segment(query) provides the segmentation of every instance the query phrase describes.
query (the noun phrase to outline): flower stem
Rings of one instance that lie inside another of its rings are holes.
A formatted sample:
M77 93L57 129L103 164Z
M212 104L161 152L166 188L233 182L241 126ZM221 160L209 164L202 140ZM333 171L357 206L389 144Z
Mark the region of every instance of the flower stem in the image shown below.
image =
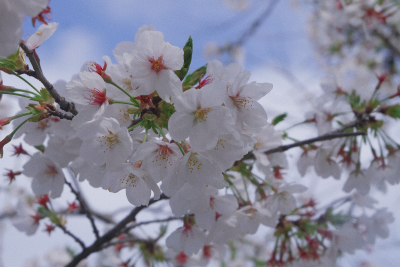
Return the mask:
M147 139L148 131L147 127L145 130L145 135L143 141L143 143L145 143Z
M11 88L10 91L13 92L17 92L15 91L19 92L23 92L33 94L36 96L41 96L37 94L28 90L21 89Z
M0 90L0 95L2 94L6 94L18 96L27 98L32 99L32 97L24 95L11 92L1 91Z
M162 129L158 124L154 122L153 124L155 128L157 128L160 132L162 134L163 138L167 138L166 137Z
M12 120L25 116L32 114L32 112L25 112L27 113L23 113L10 117L10 120Z
M119 104L117 103L122 104L132 105L136 107L138 106L134 103L121 101L113 100L108 102L111 104L115 104L115 103Z
M185 153L183 149L179 143L175 141L175 142L183 155L185 155Z
M12 139L13 136L17 131L21 126L22 128L22 124L23 125L31 118L29 118L27 119L21 123L21 124L16 127L16 129L14 129L14 131L10 134L9 135L10 138Z
M40 93L34 86L21 76L15 73L12 73L12 75L14 75L21 79L22 80L35 90L36 92L40 94Z
M133 104L138 107L139 107L139 102L133 97L123 89L115 83L112 81L110 81L108 82L116 87L128 96Z
M140 122L133 126L129 128L128 127L128 131L131 131L135 128L139 126L141 126L143 121L140 121Z

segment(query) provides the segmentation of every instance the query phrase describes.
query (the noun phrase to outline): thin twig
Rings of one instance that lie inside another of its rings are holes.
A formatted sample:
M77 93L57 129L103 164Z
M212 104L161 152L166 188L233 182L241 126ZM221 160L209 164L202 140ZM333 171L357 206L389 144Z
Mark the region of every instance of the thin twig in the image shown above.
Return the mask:
M0 220L7 218L11 218L17 215L17 212L15 211L10 211L12 212L7 212L0 214Z
M264 154L271 154L279 152L283 152L294 147L310 144L315 142L328 140L345 137L354 136L366 135L366 132L351 132L349 133L335 133L323 135L315 138L313 138L287 145L284 145L265 151Z
M390 39L383 34L376 30L375 30L371 32L373 33L372 34L377 36L382 39L387 46L392 52L395 55L400 56L400 52L399 48L390 41Z
M131 242L134 243L140 243L153 244L154 242L153 240L149 240L134 238L126 238L124 239L123 239L107 243L102 246L102 249L104 249L108 247Z
M132 221L135 221L136 215L142 210L149 206L141 206L133 209L130 214L129 214L113 228L101 237L94 242L90 247L84 249L81 253L74 257L74 259L65 267L72 267L76 266L79 262L87 257L91 254L102 249L102 246L107 242L111 240L115 237L119 235L125 226ZM164 199L169 199L166 195L162 194L158 200L151 199L148 204L150 205Z
M90 210L87 204L84 200L79 192L75 190L71 184L65 178L65 183L70 187L71 191L76 197L79 203L83 212L86 213L87 217L89 220L92 226L93 231L97 239L100 237L99 232L95 224L95 222L92 215Z
M128 129L136 125L137 124L142 121L142 118L140 117L132 121L132 123L127 127Z
M147 221L136 223L134 225L126 227L124 231L125 232L126 232L132 229L143 225L155 223L165 222L174 220L178 220L183 219L180 217L167 217L169 218L154 220Z
M61 229L64 233L70 236L81 246L83 250L87 248L86 247L82 241L83 240L81 240L76 236L70 232L70 231L66 229L66 227L60 224L56 224L57 227Z
M26 74L27 75L35 78L38 79L38 78L35 71L30 69L22 69L24 70L19 70L15 72L20 75L22 74Z
M272 12L279 1L280 0L270 0L270 2L264 11L257 18L250 26L238 39L238 40L232 43L231 44L232 47L237 47L243 45L252 35L256 33L256 31L269 16Z
M24 41L20 41L20 47L22 48L26 55L29 59L36 74L36 78L41 82L50 94L59 105L62 110L72 113L73 115L77 115L78 113L73 102L70 102L66 101L64 97L60 96L53 86L46 78L43 74L34 56L34 54L33 50L29 49L26 45Z

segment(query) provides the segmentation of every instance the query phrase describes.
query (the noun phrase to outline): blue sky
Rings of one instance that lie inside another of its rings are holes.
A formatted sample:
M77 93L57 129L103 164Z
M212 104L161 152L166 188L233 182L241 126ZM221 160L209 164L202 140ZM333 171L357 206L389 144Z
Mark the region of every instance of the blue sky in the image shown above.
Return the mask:
M108 55L112 58L112 50L118 42L132 40L137 29L144 24L151 24L158 30L164 33L165 39L173 45L182 47L190 35L194 41L194 54L193 67L198 67L206 63L203 53L204 46L210 41L214 41L221 45L234 41L247 29L249 25L265 8L270 1L252 0L248 9L241 11L233 10L226 7L222 0L168 0L135 1L127 0L104 1L92 0L82 1L78 0L62 1L51 0L50 4L53 12L52 19L60 24L54 36L40 47L38 51L44 63L48 59L60 58L59 54L67 53L64 45L74 39L86 39L86 45L67 48L74 50L79 57L73 60L81 65L86 60L92 60L101 61L101 55ZM257 33L246 43L245 48L247 57L244 68L251 70L262 65L277 64L289 67L306 60L312 63L312 49L305 33L306 23L306 12L305 8L294 10L288 1L280 1L272 14L259 29ZM34 29L28 19L24 24L25 34L33 33ZM81 56L79 50L87 49L91 52ZM71 62L73 55L68 55Z

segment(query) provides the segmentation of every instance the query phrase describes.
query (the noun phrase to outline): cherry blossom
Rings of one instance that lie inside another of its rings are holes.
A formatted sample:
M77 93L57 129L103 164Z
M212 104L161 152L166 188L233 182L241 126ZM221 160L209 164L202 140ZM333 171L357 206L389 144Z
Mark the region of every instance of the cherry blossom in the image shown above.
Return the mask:
M100 166L101 165L106 164L106 170L112 170L122 165L132 153L133 145L131 138L126 127L121 127L116 119L112 118L103 118L105 119L97 120L92 122L86 123L79 128L77 132L77 136L82 139L83 143L80 149L80 156L89 162Z
M191 146L196 151L202 151L213 148L217 144L219 135L234 133L233 125L234 121L230 114L228 109L222 105L225 94L224 89L224 85L221 81L216 81L211 84L207 85L199 90L192 89L185 91L182 95L175 98L174 103L176 111L169 119L169 130L172 138L177 141L182 141L189 137Z
M26 43L27 46L32 50L37 48L55 32L58 27L58 23L54 22L53 23L45 24L41 25L34 34L29 37Z
M126 68L132 76L132 88L139 87L135 92L139 95L147 95L157 91L160 97L167 101L168 101L171 96L179 95L182 91L179 78L170 70L180 70L183 64L183 50L177 47L175 47L164 41L164 37L162 33L154 30L144 30L138 37L135 43L138 46L130 53L124 53L123 55Z
M63 190L64 184L64 175L59 164L53 161L53 160L39 152L34 154L30 160L24 165L24 169L23 174L29 177L33 177L32 184L32 189L36 196L42 195L49 194L51 198L56 198L60 197Z

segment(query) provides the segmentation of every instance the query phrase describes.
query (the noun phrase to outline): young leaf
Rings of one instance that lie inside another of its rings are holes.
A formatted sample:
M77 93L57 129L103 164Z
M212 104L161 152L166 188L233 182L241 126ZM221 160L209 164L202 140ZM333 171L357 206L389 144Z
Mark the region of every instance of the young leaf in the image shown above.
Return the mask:
M276 125L280 122L284 120L287 115L287 113L282 113L284 114L281 114L275 117L272 121L272 125Z
M184 53L184 63L181 69L182 70L175 71L175 73L180 79L182 81L186 75L188 73L192 58L193 46L193 41L191 37L189 37L189 38L185 45L183 49Z

